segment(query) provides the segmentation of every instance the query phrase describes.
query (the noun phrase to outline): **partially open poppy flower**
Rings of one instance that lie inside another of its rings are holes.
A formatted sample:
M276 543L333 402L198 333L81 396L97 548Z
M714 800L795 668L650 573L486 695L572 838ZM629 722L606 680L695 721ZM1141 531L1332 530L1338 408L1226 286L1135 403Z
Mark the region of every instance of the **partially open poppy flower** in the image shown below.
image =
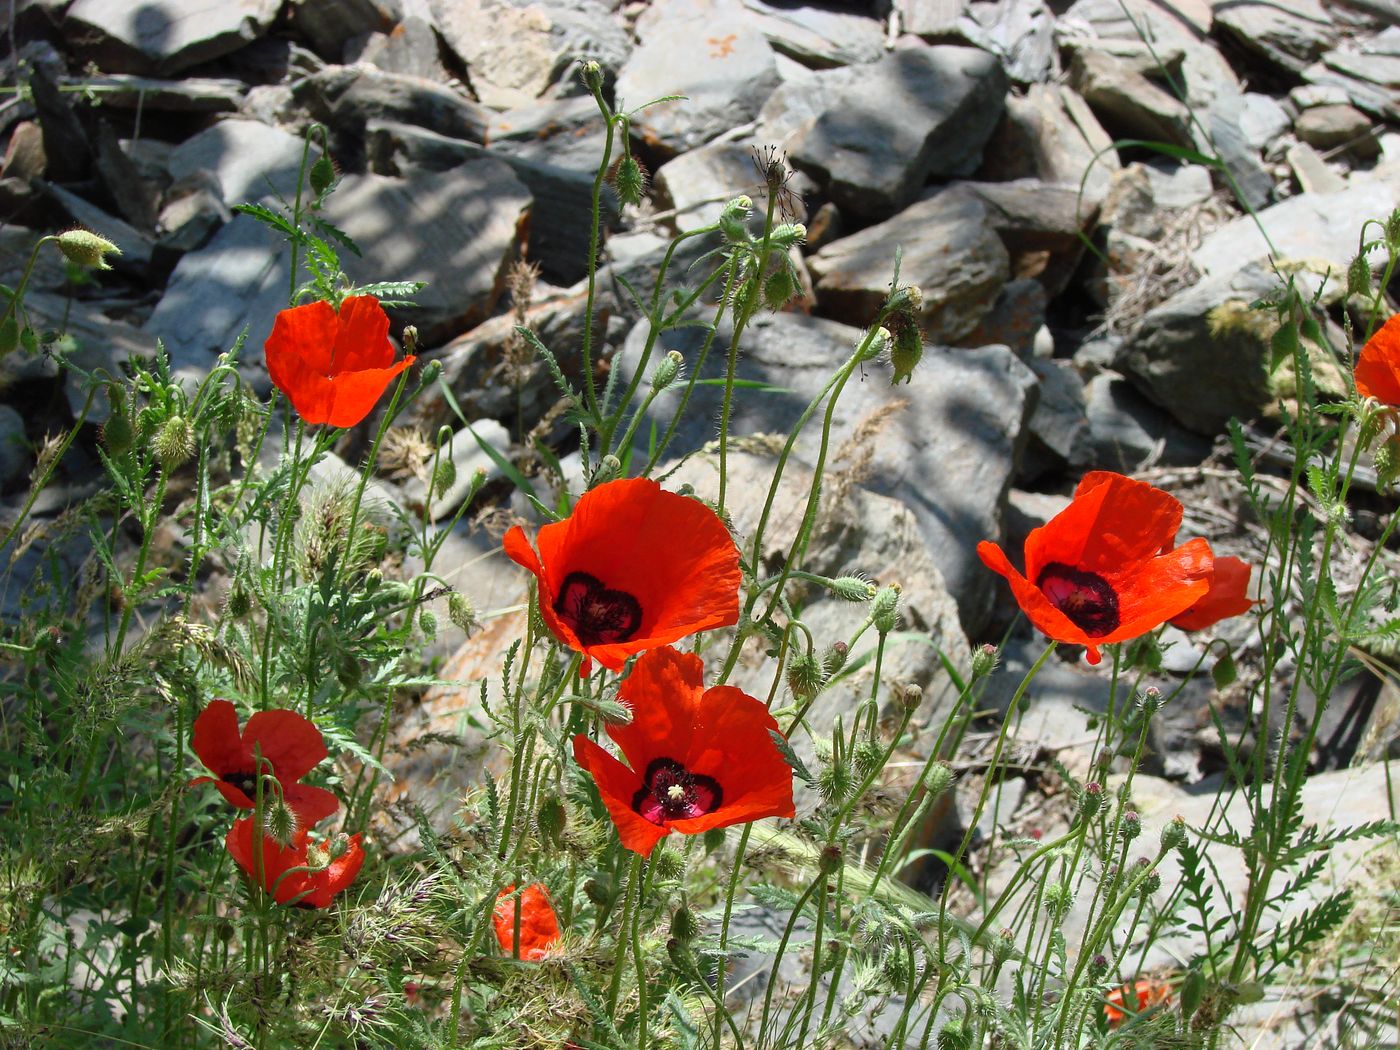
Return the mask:
M1252 566L1238 558L1227 556L1219 556L1214 558L1214 568L1207 593L1182 614L1171 618L1170 623L1184 631L1203 630L1222 620L1248 612L1255 602L1246 597L1252 572Z
M1358 356L1354 371L1354 377L1358 393L1363 397L1370 397L1389 405L1400 407L1400 313L1388 319L1369 339Z
M211 782L229 802L241 809L254 809L256 793L255 750L262 757L264 773L270 773L280 785L283 800L296 816L300 827L307 829L339 809L338 798L327 790L298 782L327 756L327 750L320 731L307 719L291 710L270 710L253 713L240 735L236 708L229 700L213 700L194 721L191 749L215 776L194 778L189 786ZM264 789L265 806L272 801L272 790Z
M779 725L761 702L730 685L704 689L701 658L666 646L643 653L620 689L620 698L633 709L633 722L621 727L608 726L607 731L630 765L630 769L582 733L574 738L574 758L591 774L626 849L645 855L672 830L688 835L772 816L793 818L792 771L769 734Z
M1025 576L1015 570L998 544L983 541L977 551L986 566L1006 578L1021 609L1038 629L1056 641L1085 646L1088 663L1100 662L1099 646L1138 637L1188 609L1208 591L1213 559L1207 542L1198 538L1172 550L1182 516L1182 506L1174 497L1145 483L1112 472L1091 472L1082 479L1069 506L1045 525L1030 532L1025 545Z
M711 509L695 499L664 491L656 482L641 478L611 481L583 494L566 521L544 525L537 534L538 555L517 525L504 536L505 554L538 577L540 613L557 640L584 655L583 672L588 673L591 658L617 672L633 654L686 637L701 630L735 624L739 618L739 553L727 529Z
M516 956L515 924L517 907L520 913L520 928L518 959L536 961L543 958L560 937L558 921L546 888L537 882L525 887L517 897L514 885L508 886L499 894L493 915L493 925L501 950L508 955Z
M306 829L301 829L286 846L266 834L262 836L262 877L259 884L280 904L292 903L313 908L327 908L334 897L353 882L364 862L361 835L339 836L340 842L312 842ZM226 836L226 847L237 864L251 877L255 878L254 839L254 817L237 820Z
M367 416L392 380L415 361L413 354L396 362L394 348L388 337L389 319L374 296L346 297L338 313L327 301L319 300L279 312L265 346L266 364L273 383L287 396L305 423L353 427Z
M1141 978L1130 984L1106 993L1104 1011L1110 1026L1116 1026L1122 1022L1125 1017L1124 1005L1127 997L1131 996L1136 999L1135 1013L1140 1013L1152 1007L1167 1003L1170 998L1170 985L1164 981L1147 978Z

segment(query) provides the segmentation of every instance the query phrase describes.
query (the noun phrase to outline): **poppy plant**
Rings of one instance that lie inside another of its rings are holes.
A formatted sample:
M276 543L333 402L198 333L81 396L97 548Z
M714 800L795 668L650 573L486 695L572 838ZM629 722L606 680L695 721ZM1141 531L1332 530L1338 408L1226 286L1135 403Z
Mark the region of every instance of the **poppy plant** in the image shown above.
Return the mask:
M1354 377L1358 393L1363 397L1370 397L1391 406L1400 407L1400 313L1388 319L1369 339L1358 356L1354 371Z
M413 354L396 362L394 348L388 337L389 319L373 296L346 297L338 312L324 299L281 311L265 344L266 364L273 383L285 394L305 423L353 427L367 416L391 381L415 361Z
M292 903L313 908L328 908L332 899L354 881L364 862L361 835L339 836L332 842L312 842L306 829L296 831L290 842L284 845L265 833L262 837L262 877L259 884L280 904ZM226 848L240 868L255 879L254 819L250 817L237 820L226 836Z
M1130 984L1110 991L1106 996L1104 1011L1109 1025L1115 1027L1121 1023L1125 1017L1124 1004L1127 997L1132 996L1137 1001L1133 1013L1139 1013L1148 1009L1168 1002L1170 998L1170 985L1164 981L1145 978L1141 978Z
M1170 619L1173 625L1184 631L1199 631L1210 627L1222 620L1248 612L1255 603L1246 596L1253 567L1238 558L1227 556L1214 557L1214 566L1207 593L1183 613Z
M984 540L977 548L984 565L1006 578L1021 609L1038 629L1056 641L1085 646L1088 663L1100 663L1099 646L1138 637L1188 609L1208 591L1213 561L1209 545L1199 537L1173 550L1183 508L1174 497L1149 485L1112 472L1091 472L1082 479L1069 506L1045 525L1031 531L1025 543L1025 575L1016 570L998 545Z
M607 726L607 733L619 747L630 768L583 734L574 737L575 760L590 774L627 850L648 856L657 842L674 830L687 835L768 817L794 817L792 772L770 734L779 728L763 703L732 686L703 687L703 665L699 657L666 646L643 653L620 688L620 697L633 711L633 720L626 726Z
M503 537L506 554L537 577L540 613L557 640L584 655L582 673L588 674L593 659L617 672L631 655L683 638L700 630L736 624L739 614L738 590L741 582L738 551L727 529L713 510L695 499L664 491L655 481L640 478L610 481L582 495L567 520L540 527L536 540L538 555L518 525Z
M506 887L498 896L493 915L493 923L498 942L503 952L527 961L536 961L543 958L560 937L558 921L546 888L541 883L527 885L517 896L513 885ZM518 949L515 935L517 909L520 916Z
M236 708L229 700L213 700L194 721L191 749L215 776L194 778L189 786L211 782L230 803L241 809L254 809L256 794L255 753L262 758L264 774L270 774L278 783L284 803L295 813L299 826L306 829L338 810L339 802L333 792L298 782L327 756L327 751L322 735L312 722L292 710L270 710L253 713L240 735ZM264 789L264 803L272 801L272 790Z

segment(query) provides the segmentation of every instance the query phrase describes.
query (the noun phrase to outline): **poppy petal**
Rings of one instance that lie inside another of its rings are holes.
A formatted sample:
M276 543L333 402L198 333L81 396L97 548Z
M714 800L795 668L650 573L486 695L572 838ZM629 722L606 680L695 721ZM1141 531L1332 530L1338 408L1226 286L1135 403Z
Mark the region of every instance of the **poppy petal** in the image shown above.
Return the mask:
M505 888L499 895L493 914L493 925L501 950L508 955L516 955L516 916L519 911L519 959L536 961L544 957L561 936L557 918L546 888L537 882L527 886L516 896L513 885Z
M1117 629L1098 641L1102 644L1134 638L1154 629L1192 606L1207 593L1214 560L1207 540L1196 538L1172 551L1155 558L1135 570L1131 577L1115 584L1118 595L1121 621Z
M722 805L710 813L673 822L677 829L688 833L771 816L786 818L794 817L793 772L770 735L780 730L777 722L762 702L733 686L718 686L707 690L695 712L695 725L684 764L693 773L718 779L723 789Z
M345 853L331 861L328 867L320 871L308 873L306 880L308 891L296 903L316 908L328 908L334 897L353 883L364 863L365 855L361 845L361 834L349 835ZM285 900L289 900L297 894L288 893ZM279 892L279 902L286 903Z
M543 566L539 557L529 543L523 530L518 526L512 526L503 539L503 547L507 556L536 576L538 587L538 605L541 616L556 639L569 648L582 652L584 648L573 629L555 612L556 591L549 583ZM546 530L557 529L558 525L550 524L539 529L539 540L545 539Z
M1400 313L1391 317L1365 344L1356 362L1354 376L1358 393L1363 397L1372 397L1386 404L1400 406Z
M1219 621L1246 613L1256 603L1247 597L1253 566L1237 558L1229 556L1219 556L1214 559L1214 570L1207 593L1183 613L1171 619L1172 624L1182 630L1195 631L1207 629Z
M226 781L216 779L215 785L220 794L231 804L237 808L251 810L256 808L255 800L251 798L242 790L236 786Z
M1090 651L1088 658L1090 663L1099 663L1096 642L1050 602L1041 590L1033 585L1013 567L999 546L988 541L978 543L977 553L986 566L1004 577L1010 586L1017 604L1036 628L1049 637L1062 643L1087 646Z
M1031 531L1025 544L1025 577L1036 584L1042 568L1053 562L1105 576L1133 563L1140 563L1172 547L1182 516L1182 506L1174 497L1148 484L1108 472L1093 472L1083 481L1070 504L1045 525Z
M251 770L251 758L244 749L240 735L238 714L234 704L228 700L218 699L209 703L194 721L190 747L206 768L217 775L232 772Z
M300 826L310 828L336 812L340 805L338 797L331 791L320 787L298 783L290 783L283 786L283 798L286 804L297 816Z
M389 338L389 318L374 296L356 296L343 299L338 315L338 324L331 355L332 366L327 372L332 375L363 371L383 369L394 362L394 347Z
M271 763L273 773L284 785L298 780L327 758L327 750L321 733L313 723L295 711L279 709L258 712L250 717L243 733L243 742L247 753L252 754L256 744L263 758Z
M269 836L263 835L261 879L255 872L254 839L254 819L249 817L236 820L225 837L226 848L237 864L266 891L272 892L277 903L286 903L306 888L306 873L285 874L293 868L305 866L307 833L300 831L285 847Z
M393 379L413 364L417 358L411 355L386 367L338 373L329 380L329 402L325 422L332 426L344 428L353 427L365 419L374 408Z
M629 850L644 856L649 855L659 840L670 833L670 827L650 823L634 810L632 801L643 785L640 775L627 767L594 742L581 734L574 738L573 750L575 759L583 769L592 775L602 800L617 828L622 845Z
M265 355L269 375L276 386L290 396L304 370L324 376L331 374L332 352L339 324L336 312L329 302L318 300L278 312L272 330L264 345Z
M609 726L607 731L634 770L642 772L657 758L667 758L680 763L692 771L712 773L692 767L692 737L703 718L702 697L708 698L703 686L703 662L697 655L680 652L669 645L642 653L619 689L619 697L632 710L632 721L624 726Z

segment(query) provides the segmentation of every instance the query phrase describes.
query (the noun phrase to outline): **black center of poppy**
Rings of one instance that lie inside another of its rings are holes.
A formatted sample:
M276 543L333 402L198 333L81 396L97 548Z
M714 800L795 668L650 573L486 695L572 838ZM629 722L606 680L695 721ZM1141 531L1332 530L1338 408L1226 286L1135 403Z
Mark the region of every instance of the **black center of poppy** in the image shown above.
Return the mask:
M623 642L634 636L641 625L641 607L637 599L627 592L607 588L600 580L587 573L571 572L565 578L554 604L554 611L571 628L584 646Z
M1053 562L1045 565L1035 584L1056 607L1089 636L1098 637L1111 633L1121 623L1117 593L1101 575L1062 564Z
M722 801L722 790L718 782L711 777L690 772L680 763L671 758L656 758L648 765L643 778L643 787L637 791L632 801L633 809L651 823L659 825L664 822L701 816L718 809Z
M253 772L227 772L221 776L221 780L239 789L251 800L255 799L257 777Z

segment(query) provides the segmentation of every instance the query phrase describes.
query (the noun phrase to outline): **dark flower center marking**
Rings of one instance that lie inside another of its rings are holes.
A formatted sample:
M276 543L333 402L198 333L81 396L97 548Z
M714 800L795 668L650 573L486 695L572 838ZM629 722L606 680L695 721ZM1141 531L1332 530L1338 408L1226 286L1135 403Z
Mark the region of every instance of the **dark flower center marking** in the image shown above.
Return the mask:
M632 802L634 810L651 823L660 825L667 821L697 817L714 811L721 805L723 794L719 783L711 777L690 772L682 764L672 759L663 757L655 759L648 765L643 778L643 787L636 792Z
M256 786L256 775L250 771L244 771L225 773L220 779L241 791L251 800L255 800Z
M583 646L623 642L633 637L641 626L641 607L637 599L627 592L607 588L600 580L587 573L573 571L565 577L554 604L554 611L574 632Z
M1077 626L1091 637L1099 637L1109 634L1121 624L1118 597L1109 583L1100 575L1053 561L1043 568L1036 582L1037 586L1047 598Z

